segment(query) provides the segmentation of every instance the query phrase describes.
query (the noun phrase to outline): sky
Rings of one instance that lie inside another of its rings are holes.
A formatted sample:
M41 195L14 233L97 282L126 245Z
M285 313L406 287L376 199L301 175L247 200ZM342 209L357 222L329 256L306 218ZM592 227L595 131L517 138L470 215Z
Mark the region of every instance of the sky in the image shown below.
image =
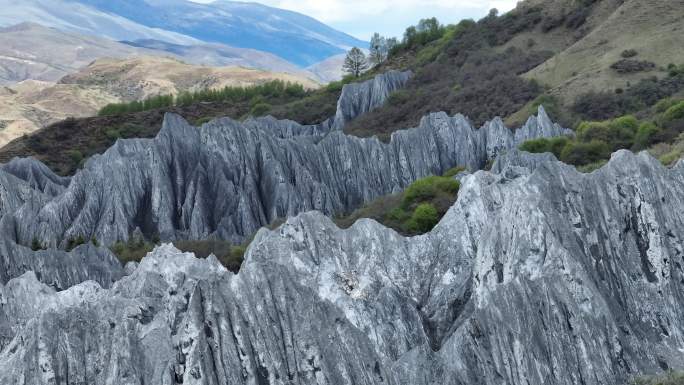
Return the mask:
M490 9L496 8L501 12L505 12L514 8L518 0L252 0L258 3L299 12L315 18L337 29L364 40L368 40L374 31L386 36L394 36L401 37L406 27L416 24L419 19L436 16L443 24L454 23L466 18L478 19L486 15ZM199 2L210 2L210 0L192 0Z

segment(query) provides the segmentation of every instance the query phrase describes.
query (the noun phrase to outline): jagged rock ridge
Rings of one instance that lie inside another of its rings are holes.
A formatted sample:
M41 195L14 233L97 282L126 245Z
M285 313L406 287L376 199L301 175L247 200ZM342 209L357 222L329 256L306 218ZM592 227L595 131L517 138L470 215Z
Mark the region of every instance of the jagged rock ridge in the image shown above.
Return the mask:
M87 282L58 293L40 284L31 272L9 282L2 290L1 328L5 337L0 355L0 383L199 384L503 384L556 384L619 385L634 373L684 367L684 298L682 294L684 246L684 161L669 170L645 153L617 152L606 166L592 174L582 174L546 155L536 156L512 151L496 164L497 173L479 172L464 178L458 201L430 234L407 239L369 219L360 221L347 230L341 230L320 213L300 214L275 231L261 230L249 249L244 266L237 276L224 270L214 258L199 260L168 245L157 248L132 273L106 290Z
M465 117L435 113L426 117L417 128L394 133L388 145L374 138L364 139L346 135L335 129L324 135L309 127L267 118L242 123L229 119L218 119L196 129L176 115L168 115L158 136L153 139L120 140L102 155L91 158L63 192L42 205L25 205L0 220L0 232L26 246L34 237L52 247L64 247L70 239L95 237L106 245L125 239L138 228L148 237L158 236L163 240L184 238L203 239L212 236L239 242L277 218L287 218L309 210L317 210L329 215L348 212L377 197L399 191L417 179L428 175L439 174L454 166L465 166L473 170L479 169L497 154L531 138L565 135L572 133L552 123L541 107L538 115L514 132L506 128L498 117L479 130L472 127Z

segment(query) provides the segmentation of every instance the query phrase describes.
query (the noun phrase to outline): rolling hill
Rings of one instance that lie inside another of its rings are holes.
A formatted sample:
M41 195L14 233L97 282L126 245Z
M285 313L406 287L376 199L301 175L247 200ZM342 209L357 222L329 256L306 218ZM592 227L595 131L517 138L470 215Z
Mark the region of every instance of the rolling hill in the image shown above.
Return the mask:
M106 104L139 100L152 96L222 88L228 86L247 86L277 80L302 84L309 89L318 88L318 83L305 77L284 73L270 72L239 67L214 67L190 65L171 58L148 56L127 59L99 59L77 72L63 77L58 83L28 80L4 87L0 93L0 146L16 138L34 131L40 128L65 119L93 116Z
M625 89L643 79L655 76L661 77L667 72L666 68L670 63L679 64L684 63L684 50L681 49L684 36L684 1L678 0L667 1L651 0L628 0L615 3L608 12L604 10L594 16L596 25L588 34L559 52L548 60L525 74L525 78L534 79L551 88L551 93L560 97L565 104L570 104L580 95L589 91L599 91ZM637 65L632 69L617 70L611 67L620 62ZM646 66L644 70L639 70L639 63ZM650 69L647 63L654 63Z

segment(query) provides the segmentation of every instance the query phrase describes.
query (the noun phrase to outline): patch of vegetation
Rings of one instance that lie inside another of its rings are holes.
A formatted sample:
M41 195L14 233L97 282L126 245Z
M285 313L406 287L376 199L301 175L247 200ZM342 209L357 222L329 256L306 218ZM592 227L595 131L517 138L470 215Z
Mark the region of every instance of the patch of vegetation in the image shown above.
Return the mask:
M197 258L206 258L212 254L229 270L234 272L238 272L242 263L244 254L250 241L242 245L235 245L226 241L215 239L207 239L203 240L180 240L172 242L176 248L184 252L189 252L194 253ZM141 237L131 236L127 242L118 242L112 245L110 249L119 259L124 264L131 262L139 262L161 242L156 238L149 241Z
M684 119L684 99L681 102L675 103L667 109L664 113L663 117L668 121L673 121L679 119Z
M666 98L684 90L684 71L680 73L672 73L667 77L660 79L656 78L644 79L619 94L612 92L589 92L578 97L571 108L572 112L584 120L604 120L627 114L634 113L652 106Z
M466 171L466 168L461 166L456 166L458 167L454 167L446 171L443 175L445 177L452 178L456 176L461 173Z
M156 243L148 242L144 238L131 236L127 242L120 241L110 246L110 250L114 253L123 264L130 262L139 262L150 252L154 249Z
M147 98L141 101L135 101L127 103L116 103L107 105L100 110L98 115L102 116L126 114L176 106L186 106L198 103L207 102L229 102L234 103L248 101L258 97L269 98L276 98L285 96L295 98L306 96L306 91L301 84L282 81L280 80L274 80L258 85L243 87L232 87L228 86L221 89L209 89L193 92L182 92L178 96L170 95L160 95Z
M411 69L416 73L402 92L393 96L386 105L353 121L345 128L345 132L362 137L376 135L384 140L388 140L392 131L417 126L422 117L431 112L445 111L449 114L462 113L469 117L475 125L480 125L495 116L507 116L519 110L542 93L543 89L536 81L524 79L519 76L545 61L553 53L512 47L502 52L495 47L506 42L517 33L531 29L541 20L539 8L523 7L499 17L495 12L477 22L470 20L463 21L456 25L435 28L429 38L412 45L400 44L392 51L386 64L379 67L378 71L404 63L403 67Z
M563 162L580 167L584 170L592 170L605 163L612 153L620 149L629 149L635 151L643 150L656 145L656 151L651 151L665 164L670 164L681 157L684 149L677 145L670 145L666 143L679 143L679 138L684 139L684 100L680 101L669 99L664 99L656 104L654 108L658 112L649 120L640 120L631 114L610 120L602 121L584 121L577 126L575 138L544 138L527 141L520 146L521 150L536 153L551 152Z
M426 46L427 44L444 37L449 27L440 24L437 18L421 19L416 26L411 26L407 28L404 34L403 39L400 43L391 48L389 55L391 56L395 56L403 52Z
M34 251L44 250L48 248L42 244L37 237L33 237L31 244L31 249Z
M665 165L672 165L680 159L684 158L684 133L681 133L672 143L668 143L662 142L656 144L649 149L650 153L657 158Z
M68 239L66 247L66 251L70 251L77 247L86 243L86 241L84 237L80 235L77 237Z
M159 132L165 113L170 112L179 114L190 122L202 124L216 117L230 117L234 119L243 119L252 113L265 112L263 105L255 108L258 103L270 104L272 108L268 113L280 119L290 119L306 124L320 123L335 114L337 100L340 94L341 86L352 80L346 79L334 85L314 91L305 91L302 97L300 86L288 87L286 82L277 85L240 88L229 88L223 91L210 91L179 96L175 101L173 106L135 112L122 113L86 118L64 120L25 136L18 138L0 150L0 162L6 162L17 156L31 156L39 159L60 175L69 175L74 173L86 159L111 147L118 138L152 138ZM217 101L201 101L213 99Z
M647 61L642 60L626 59L622 59L612 64L610 68L614 69L618 73L624 74L648 71L655 69L656 67L655 63Z
M98 113L99 116L118 115L135 112L138 112L174 106L174 95L158 95L156 96L149 97L141 101L134 101L126 103L115 103L109 104L102 108Z
M335 218L337 225L344 228L348 227L361 218L371 218L405 235L416 235L430 232L456 200L460 183L452 177L465 169L460 167L456 167L449 170L442 176L431 176L418 180L407 187L402 193L381 197L347 216Z
M212 239L194 241L188 240L173 241L175 247L184 252L189 252L193 253L199 258L206 258L210 255L215 255L220 262L229 270L237 273L241 266L248 243L243 245L234 245L227 241Z
M121 138L129 138L138 136L144 132L144 127L134 124L129 123L125 123L115 127L110 127L105 129L105 134L107 138L114 141Z
M667 373L659 376L645 377L640 377L633 380L630 384L633 385L684 385L684 373L678 372L670 371Z
M636 50L632 49L627 49L622 52L621 55L624 58L630 58L634 57L638 55L638 53Z

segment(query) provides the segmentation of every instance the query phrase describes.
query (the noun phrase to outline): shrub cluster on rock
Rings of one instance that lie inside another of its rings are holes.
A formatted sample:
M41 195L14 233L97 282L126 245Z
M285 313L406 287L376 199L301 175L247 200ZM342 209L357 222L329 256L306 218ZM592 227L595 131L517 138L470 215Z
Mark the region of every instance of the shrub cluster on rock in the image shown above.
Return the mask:
M575 138L544 138L527 141L520 146L521 150L536 153L551 152L558 158L566 163L578 166L586 166L592 164L600 164L609 158L614 151L621 149L630 149L636 151L644 150L657 143L671 143L684 133L684 100L675 100L667 98L660 101L654 107L657 112L653 120L642 121L631 115L622 116L614 119L602 121L584 121L577 126ZM668 164L675 160L675 156L678 152L671 151L660 158L663 163Z
M342 227L349 227L359 219L364 218L371 218L405 235L415 235L430 232L456 200L460 183L453 177L466 169L459 167L455 167L445 172L443 176L431 176L417 180L406 188L402 193L381 197L347 216L335 218L336 223Z
M637 378L632 381L630 385L684 385L684 373L672 371L668 371L668 372L662 375L649 377L647 376Z
M216 239L207 239L203 240L182 240L172 241L175 247L184 252L192 252L199 258L205 258L212 254L229 270L235 272L239 271L247 245L234 245L227 241ZM160 243L159 238L147 240L139 236L131 236L128 241L115 243L110 248L122 263L132 262L139 262Z

